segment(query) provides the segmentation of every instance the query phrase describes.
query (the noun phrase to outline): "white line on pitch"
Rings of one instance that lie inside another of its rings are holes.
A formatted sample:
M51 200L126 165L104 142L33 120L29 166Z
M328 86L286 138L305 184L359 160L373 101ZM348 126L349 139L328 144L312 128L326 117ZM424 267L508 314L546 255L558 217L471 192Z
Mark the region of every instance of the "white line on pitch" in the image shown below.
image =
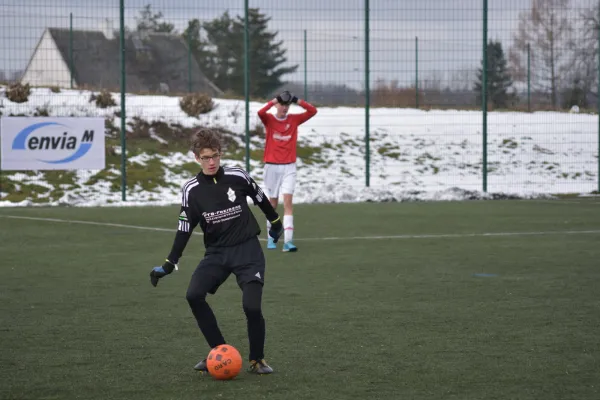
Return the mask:
M131 229L146 230L154 231L175 232L176 228L171 229L165 228L150 227L134 225L120 224L116 223L100 222L89 221L73 220L68 220L52 218L32 217L20 216L4 215L0 215L0 218L7 218L40 221L54 222L65 223L80 224L102 226L125 228Z
M392 235L370 236L329 237L313 238L296 238L295 241L321 241L325 240L329 241L344 240L378 240L401 239L426 239L449 238L484 237L515 236L532 236L555 235L597 234L600 234L600 230L570 230L566 231L544 231L522 232L494 232L472 233L440 234L414 234ZM6 218L53 222L102 226L132 229L156 231L176 233L176 229L163 228L121 224L115 223L74 220L68 220L52 218L30 217L22 216L0 215L0 218ZM196 231L194 234L202 235L201 232ZM264 239L259 240L264 241Z

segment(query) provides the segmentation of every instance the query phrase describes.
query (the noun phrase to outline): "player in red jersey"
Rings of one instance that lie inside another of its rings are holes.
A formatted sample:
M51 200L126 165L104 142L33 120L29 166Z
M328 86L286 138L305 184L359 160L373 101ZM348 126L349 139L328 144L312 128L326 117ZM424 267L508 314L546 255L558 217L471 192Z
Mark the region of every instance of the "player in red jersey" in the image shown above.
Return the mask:
M284 91L258 111L258 115L264 125L266 141L263 160L265 164L264 171L264 187L274 208L278 205L279 194L283 194L284 210L284 237L283 252L294 252L298 249L293 243L293 233L294 229L293 216L293 197L296 180L296 151L298 127L318 113L316 107L303 100L299 99L288 91ZM296 104L305 109L304 113L296 114L288 114L291 103ZM268 237L267 249L276 249L277 245L272 238ZM267 113L272 106L276 106L276 114ZM270 228L270 224L267 220L267 232Z

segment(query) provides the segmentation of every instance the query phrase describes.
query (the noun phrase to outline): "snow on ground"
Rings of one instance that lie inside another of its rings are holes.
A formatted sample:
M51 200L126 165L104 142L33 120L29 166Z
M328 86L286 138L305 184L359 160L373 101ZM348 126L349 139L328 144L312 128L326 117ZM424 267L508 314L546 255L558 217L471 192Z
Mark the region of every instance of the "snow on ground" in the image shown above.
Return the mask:
M482 193L482 113L475 111L374 108L370 110L370 187L365 187L365 110L360 108L322 108L316 116L300 127L300 144L320 148L323 163L307 164L299 162L295 201L299 203L332 202L485 199L511 197L549 197L551 193L589 193L598 189L598 116L578 113L539 112L533 114L514 112L494 112L488 114L488 193ZM216 109L197 118L187 116L180 108L178 97L154 96L126 94L126 110L128 121L136 117L149 121L161 121L191 127L199 125L224 127L240 136L236 138L242 146L245 129L244 101L215 99ZM33 115L38 110L46 110L50 116L99 116L111 119L115 126L120 127L120 118L114 115L120 110L120 95L112 94L117 106L102 109L89 102L91 92L70 90L53 93L48 89L35 88L27 103L17 104L0 97L2 115ZM111 192L109 184L101 181L93 187L82 185L97 171L77 171L79 188L66 191L64 197L53 204L67 204L80 206L173 204L179 201L179 193L176 187L147 192L139 188L128 188L126 204L121 203L121 192ZM141 155L129 160L144 164L151 158L160 158L165 166L181 165L192 160L190 154L173 153L167 156ZM31 182L48 186L37 176L17 174L8 177L16 182ZM250 130L261 123L256 114L262 103L250 102ZM189 175L177 175L165 168L166 177L178 186L189 179ZM262 184L262 164L252 161L250 171L257 181ZM0 201L2 206L31 205L29 201L18 203ZM223 164L245 166L242 162L233 162L224 157ZM151 131L151 138L162 143L166 140ZM291 113L301 112L299 106L293 106ZM253 141L252 150L260 145Z

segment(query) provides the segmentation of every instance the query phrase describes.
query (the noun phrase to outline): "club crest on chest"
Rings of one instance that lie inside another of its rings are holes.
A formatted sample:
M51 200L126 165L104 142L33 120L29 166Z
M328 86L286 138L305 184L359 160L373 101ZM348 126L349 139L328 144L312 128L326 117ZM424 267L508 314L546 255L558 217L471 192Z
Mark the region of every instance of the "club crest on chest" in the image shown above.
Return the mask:
M229 188L226 194L229 200L229 201L234 202L236 198L236 194L234 190L231 189L233 188Z

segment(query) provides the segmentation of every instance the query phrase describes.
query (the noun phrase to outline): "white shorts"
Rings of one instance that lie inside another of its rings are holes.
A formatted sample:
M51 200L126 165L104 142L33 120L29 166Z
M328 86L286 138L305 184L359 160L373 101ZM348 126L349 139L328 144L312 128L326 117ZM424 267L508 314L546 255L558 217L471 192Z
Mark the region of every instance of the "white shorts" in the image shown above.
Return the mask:
M296 179L296 163L289 164L265 164L264 169L264 187L269 198L279 198L280 193L285 194L293 194L295 189Z

